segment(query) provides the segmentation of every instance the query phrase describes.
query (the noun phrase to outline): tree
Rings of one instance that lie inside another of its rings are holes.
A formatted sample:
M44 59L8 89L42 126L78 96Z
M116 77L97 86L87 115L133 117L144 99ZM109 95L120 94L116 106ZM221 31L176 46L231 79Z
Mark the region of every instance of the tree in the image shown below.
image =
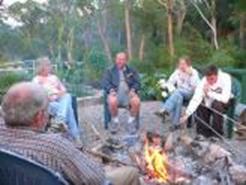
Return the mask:
M98 16L96 17L96 21L98 33L103 44L103 45L105 52L106 55L109 62L111 63L113 62L111 49L110 48L110 44L108 40L106 31L107 29L107 8L106 10L107 5L106 2L98 1L100 7L98 11Z
M166 8L167 12L167 19L168 35L168 45L170 57L171 60L171 62L174 56L174 49L173 32L173 0L158 0L158 2Z
M192 5L193 5L201 17L205 22L211 30L212 32L213 38L212 40L214 45L217 51L219 48L217 32L217 28L216 13L216 4L215 0L210 0L210 2L207 0L203 0L199 1L195 0L191 0ZM199 5L204 6L208 12L208 19L205 14L199 6Z
M124 7L126 8L124 9L125 15L125 25L126 33L127 47L127 51L129 60L131 60L133 56L132 55L132 44L131 27L130 12L130 4L129 0L125 0Z

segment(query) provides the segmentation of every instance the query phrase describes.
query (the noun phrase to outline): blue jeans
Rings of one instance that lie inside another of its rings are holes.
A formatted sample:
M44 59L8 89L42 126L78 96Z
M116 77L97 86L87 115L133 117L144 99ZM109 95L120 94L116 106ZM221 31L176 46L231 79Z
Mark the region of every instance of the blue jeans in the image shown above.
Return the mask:
M170 97L166 100L162 106L162 108L163 108L170 114L171 122L174 125L179 125L180 118L181 116L182 108L184 101L189 101L193 94L193 92L181 89L176 89Z
M80 134L79 126L75 119L74 112L72 106L72 98L70 94L67 93L55 101L51 101L48 108L49 114L62 121L68 125L69 131L72 137L75 138L79 138Z

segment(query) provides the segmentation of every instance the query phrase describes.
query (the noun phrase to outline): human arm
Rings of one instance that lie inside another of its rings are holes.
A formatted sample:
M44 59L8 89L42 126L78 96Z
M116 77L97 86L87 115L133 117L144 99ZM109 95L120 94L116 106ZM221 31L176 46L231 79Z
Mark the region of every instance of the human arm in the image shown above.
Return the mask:
M231 77L229 75L225 75L223 78L223 82L222 87L223 88L221 93L218 93L214 91L208 91L207 96L211 98L218 101L227 104L231 96Z
M195 92L191 100L190 101L188 106L185 112L185 113L188 117L195 112L198 107L201 103L204 97L204 91L205 79L203 79L198 85L195 90Z
M192 69L191 80L190 81L190 85L193 90L195 90L198 85L200 81L200 79L198 71L194 69Z
M105 180L105 173L101 165L100 165L90 158L90 156L74 147L73 143L69 141L62 138L60 141L59 152L60 156L58 160L60 160L61 164L61 169L66 179L68 179L72 184L77 185L83 184L94 185L102 185Z
M170 76L167 82L168 83L169 83L175 86L177 82L178 72L178 70L175 70Z
M137 71L133 69L130 70L132 71L128 74L127 78L130 78L131 80L130 91L134 92L132 93L138 93L136 92L140 91L141 86L140 79L139 75Z
M112 82L112 73L110 69L109 69L104 73L103 78L101 84L102 88L106 91L107 94L112 93L116 93L116 90L114 86L113 87L111 80Z

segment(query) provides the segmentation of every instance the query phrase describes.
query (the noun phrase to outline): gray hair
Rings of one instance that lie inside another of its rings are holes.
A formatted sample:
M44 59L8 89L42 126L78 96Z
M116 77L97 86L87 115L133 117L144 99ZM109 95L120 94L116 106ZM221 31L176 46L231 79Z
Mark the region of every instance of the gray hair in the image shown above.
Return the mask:
M36 72L37 75L41 75L44 68L48 66L51 68L52 66L51 67L51 62L49 58L47 57L40 57L42 58L38 58L36 61L37 65Z
M35 116L38 112L47 108L48 102L47 94L43 88L39 85L31 82L22 82L14 85L10 88L4 97L2 103L2 107L3 117L7 126L30 126L33 124L33 120Z

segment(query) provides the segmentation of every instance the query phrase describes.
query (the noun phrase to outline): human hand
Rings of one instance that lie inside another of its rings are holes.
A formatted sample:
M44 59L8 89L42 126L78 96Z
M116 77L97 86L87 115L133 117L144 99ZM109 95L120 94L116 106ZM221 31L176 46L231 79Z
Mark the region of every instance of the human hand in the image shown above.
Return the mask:
M136 94L136 93L134 89L131 89L129 93L129 97L131 98L137 95Z
M182 115L181 119L180 117L180 122L181 124L185 124L187 121L189 116L185 113L186 114Z
M207 84L205 84L203 89L204 91L205 96L208 96L209 89L209 85Z
M109 94L112 96L116 96L117 94L115 90L113 89L111 89Z

